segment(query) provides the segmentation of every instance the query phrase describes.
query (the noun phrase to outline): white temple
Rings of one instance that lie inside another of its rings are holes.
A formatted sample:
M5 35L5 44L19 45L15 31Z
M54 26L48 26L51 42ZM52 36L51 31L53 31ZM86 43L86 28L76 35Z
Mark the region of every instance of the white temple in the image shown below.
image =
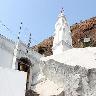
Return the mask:
M42 96L96 96L96 47L78 48L73 48L72 46L72 42L71 33L70 29L68 25L65 17L63 12L62 10L58 17L58 19L55 25L55 32L53 44L53 55L45 57L41 57L40 60L42 61L41 66L43 66L42 69L43 74L44 72L45 79L43 78L40 80L43 82L37 81L40 83L35 83L34 90ZM84 41L87 42L91 39L89 38L85 38ZM92 83L89 83L90 82Z
M55 32L53 33L55 33L54 37L53 46L53 56L55 54L59 54L65 51L66 50L70 49L71 47L72 49L72 41L70 28L67 23L67 21L64 15L63 8L60 14L59 13L58 19L55 25Z
M58 19L55 25L55 33L53 42L53 46L52 50L53 48L52 52L53 50L53 55L45 57L41 57L40 60L43 61L47 61L51 59L52 59L58 62L67 64L68 65L74 66L78 65L86 68L96 68L96 64L95 60L96 61L95 57L96 47L79 48L74 48L72 45L72 38L70 28L68 25L66 18L64 15L63 8L58 17ZM90 38L86 38L85 37L84 42L89 42L90 40ZM82 57L84 58L81 58Z
M96 86L96 82L95 84L93 84L96 78L96 71L92 73L92 77L89 73L89 78L86 73L86 69L88 71L87 69L96 68L96 47L80 48L73 48L72 45L72 40L70 28L67 23L67 21L64 15L63 8L58 17L58 19L55 25L55 33L54 38L52 52L53 50L53 55L45 57L37 52L36 52L29 46L28 46L22 42L19 38L20 33L19 31L18 39L17 43L16 43L1 35L0 36L0 77L1 75L0 81L0 85L5 87L0 89L0 96L25 96L25 89L30 90L30 89L35 92L41 96L77 96L77 94L78 93L79 95L78 96L96 96L96 95L93 94L96 93L96 87L94 89L94 86L91 88L88 87L91 85L95 85ZM80 95L79 92L77 92L78 89L79 88L82 94L82 89L86 90L83 92L85 95ZM89 41L91 39L89 38L85 38L85 42ZM85 69L84 73L81 71ZM89 79L92 83L92 84L88 81ZM93 95L90 95L91 94L91 89ZM90 75L92 79L91 81L90 79ZM90 88L87 91L87 87ZM8 92L7 94L6 90L7 88ZM81 82L81 78L82 80L82 85ZM89 95L86 95L88 92ZM37 96L39 95L35 95L33 96ZM77 67L80 66L82 67ZM19 90L14 90L17 89ZM10 92L12 91L13 93ZM10 93L11 95L8 94ZM15 95L12 94L14 93Z

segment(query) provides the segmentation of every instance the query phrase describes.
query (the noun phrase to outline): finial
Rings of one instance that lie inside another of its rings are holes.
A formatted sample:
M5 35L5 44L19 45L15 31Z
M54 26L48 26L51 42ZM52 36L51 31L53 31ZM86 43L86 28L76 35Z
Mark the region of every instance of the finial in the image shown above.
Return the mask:
M20 39L20 35L22 27L22 23L23 24L21 21L20 26L20 30L18 34L18 41Z
M64 8L62 6L61 13L65 12L64 11Z
M28 47L30 47L31 41L31 34L30 32L29 38Z

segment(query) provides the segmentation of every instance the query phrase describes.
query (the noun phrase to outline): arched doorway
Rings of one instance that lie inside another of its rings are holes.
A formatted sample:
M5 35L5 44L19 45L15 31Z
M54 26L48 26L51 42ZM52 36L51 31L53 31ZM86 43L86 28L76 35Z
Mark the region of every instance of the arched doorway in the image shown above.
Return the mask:
M31 62L28 58L24 57L20 57L22 58L18 59L18 70L21 71L28 72L30 68L31 64Z
M32 65L30 60L29 59L25 57L21 57L21 58L17 60L18 64L18 70L21 71L27 72L27 76L26 89L27 91L29 84L30 80L29 79L30 73L30 69Z

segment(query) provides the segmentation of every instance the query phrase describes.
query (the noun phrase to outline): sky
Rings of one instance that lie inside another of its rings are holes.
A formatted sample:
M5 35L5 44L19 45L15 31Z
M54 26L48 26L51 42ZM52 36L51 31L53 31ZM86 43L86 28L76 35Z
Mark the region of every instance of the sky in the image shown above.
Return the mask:
M19 31L20 23L21 22L23 22L22 27L20 38L24 43L27 43L28 41L29 34L31 31L32 37L32 41L31 39L32 45L33 45L37 44L42 41L46 38L50 37L54 32L54 27L59 13L60 13L62 6L64 9L64 13L67 19L68 23L70 26L75 23L77 22L78 24L81 20L85 20L93 17L96 16L96 0L0 0L0 34L1 34L15 41L17 40L17 35Z

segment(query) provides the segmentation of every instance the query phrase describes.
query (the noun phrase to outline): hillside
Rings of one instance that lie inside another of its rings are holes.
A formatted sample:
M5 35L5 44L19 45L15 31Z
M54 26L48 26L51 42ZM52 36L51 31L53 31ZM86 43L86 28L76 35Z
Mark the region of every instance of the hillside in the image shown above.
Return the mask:
M96 47L96 17L94 17L87 20L83 21L80 21L80 23L75 23L74 25L70 26L70 27L72 34L72 41L73 47L78 48L88 47L89 46ZM45 55L46 56L52 55L52 49L53 41L53 37L48 37L50 38L46 39L37 45L33 46L32 49L40 53L41 54Z

